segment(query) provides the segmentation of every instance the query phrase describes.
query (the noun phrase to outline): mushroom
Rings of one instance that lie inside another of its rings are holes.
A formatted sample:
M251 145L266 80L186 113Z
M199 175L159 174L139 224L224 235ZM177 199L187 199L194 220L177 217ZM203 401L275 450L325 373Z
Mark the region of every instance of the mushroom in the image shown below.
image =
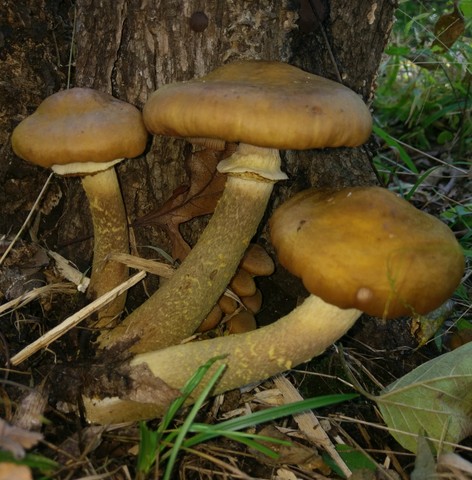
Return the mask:
M464 268L464 257L453 233L437 219L416 209L407 202L386 190L376 187L301 192L277 209L270 222L272 241L283 266L302 279L312 294L290 313L272 324L250 332L179 345L156 351L136 355L127 365L132 378L138 379L130 387L134 393L141 388L139 380L132 372L145 370L171 387L180 389L198 368L211 358L221 355L226 356L215 364L225 363L227 367L212 393L216 394L261 380L294 367L318 355L347 332L361 314L360 308L389 317L400 314L432 310L449 297L459 282ZM99 399L90 397L84 399L89 421L109 423L159 416L165 411L166 405L134 402L116 396ZM205 386L203 381L192 395L197 396ZM318 287L320 277L326 280Z
M134 339L135 343L128 349L135 353L148 351L178 343L193 333L221 295L235 272L241 258L255 232L264 212L275 181L287 178L280 170L280 158L278 149L304 149L361 145L371 133L371 118L369 110L357 94L342 85L283 63L260 61L247 61L224 65L201 79L163 86L151 95L143 110L144 121L149 131L154 134L195 139L210 139L222 142L240 142L236 153L218 163L218 170L228 175L223 194L207 227L174 276L149 299L131 314L119 325L99 338L100 346L106 348Z
M242 310L237 313L233 315L227 320L226 325L227 331L229 335L239 334L255 330L257 328L257 324L253 313L247 310Z
M260 310L262 305L262 294L261 290L257 289L256 288L256 292L254 295L250 296L242 297L241 300L245 308L254 314L258 314Z
M378 187L354 187L340 190L324 189L310 189L296 195L275 213L271 221L271 238L283 266L289 265L290 271L301 278L306 288L328 302L343 308L355 308L373 316L389 318L405 315L425 314L437 308L451 295L461 279L464 269L464 257L460 246L449 228L434 217L417 209L400 197L385 189ZM316 261L316 268L312 269L310 263Z
M264 248L260 244L251 243L240 262L240 268L242 268L250 274L254 276L270 276L274 272L275 268L273 260Z
M223 311L217 303L210 311L209 313L201 323L195 332L202 333L207 332L216 328L220 322L223 316Z
M253 277L243 268L239 268L238 270L231 280L229 286L234 293L240 297L247 296L251 296L255 294L257 288Z
M127 279L127 269L123 264L105 261L108 254L115 252L124 253L129 251L127 218L114 165L125 158L138 156L144 151L148 135L140 111L133 106L104 93L88 88L73 88L53 94L42 102L34 113L22 121L14 130L12 136L12 147L16 155L31 163L48 168L61 175L82 177L82 184L89 202L94 231L94 244L93 261L89 295L93 298L99 297ZM99 314L98 326L105 325L122 311L126 296L122 295Z

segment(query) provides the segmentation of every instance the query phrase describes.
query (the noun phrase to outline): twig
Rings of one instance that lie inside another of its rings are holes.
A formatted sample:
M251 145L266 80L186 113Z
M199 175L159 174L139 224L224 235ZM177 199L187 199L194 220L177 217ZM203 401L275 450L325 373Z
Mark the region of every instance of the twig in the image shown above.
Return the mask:
M55 283L36 288L23 294L4 304L0 306L0 317L6 312L22 307L26 305L37 298L42 296L46 294L50 294L56 292L64 293L68 293L72 294L77 292L77 290L72 283Z
M160 276L164 278L169 278L173 275L175 268L170 265L160 262L154 260L146 259L129 254L123 253L113 253L107 256L107 261L113 261L125 264L129 267L147 271L148 272Z
M117 297L137 283L145 277L146 273L142 271L135 275L102 296L74 314L22 350L11 358L11 365L16 366L28 358L42 348L46 347L63 335L93 313L112 301Z
M352 473L340 456L333 444L316 417L312 412L304 412L293 416L303 434L310 440L317 445L319 445L326 450L326 451L341 470L347 477L351 477ZM290 403L296 401L303 400L303 398L295 387L282 375L276 375L273 379L276 386L281 392L286 403Z

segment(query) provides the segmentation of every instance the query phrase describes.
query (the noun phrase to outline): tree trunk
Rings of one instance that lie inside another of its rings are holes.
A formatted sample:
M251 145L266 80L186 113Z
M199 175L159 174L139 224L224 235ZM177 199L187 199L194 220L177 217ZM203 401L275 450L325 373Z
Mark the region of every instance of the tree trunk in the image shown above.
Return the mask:
M108 92L141 108L152 91L167 83L186 80L203 75L222 64L241 59L262 59L288 62L310 72L340 81L370 101L375 87L376 74L392 23L396 2L392 0L360 0L348 2L340 0L304 0L300 2L260 0L205 1L201 0L77 0L75 11L75 86L92 87ZM66 53L62 48L56 52L53 32L68 12L58 12L53 0L11 2L7 1L7 22L21 24L25 36L29 35L29 48L23 50L22 62L41 66L31 67L37 76L31 74L31 83L42 86L27 93L28 82L21 83L21 92L13 87L26 71L24 65L8 69L8 90L2 93L9 97L6 123L0 131L10 132L16 122L33 111L41 99L65 85ZM161 205L177 187L187 180L183 166L184 140L154 137L144 156L124 162L117 167L130 222ZM298 190L309 186L371 184L376 182L368 147L283 153L284 169L290 179L277 186L267 216L274 206ZM58 180L55 185L63 207L51 246L82 267L91 261L91 224L87 209L77 207L86 203L78 180ZM157 246L169 252L170 244L164 232L151 226L134 229L135 244L141 256L156 256L147 246ZM24 165L12 156L7 136L1 138L4 157L0 167L1 183L18 181L12 166ZM0 26L4 39L0 68L5 72L5 65L14 63L15 49L21 50L13 29ZM195 242L205 221L198 219L183 227L184 235L191 244ZM203 31L191 16L202 11L209 20ZM19 112L13 110L17 95L28 95ZM44 28L44 37L39 42L34 33L40 31L32 17ZM32 55L47 43L41 60ZM262 237L266 235L263 223L259 232ZM36 170L29 168L27 176L35 175ZM39 235L51 235L51 231L40 231ZM143 301L140 295L129 303ZM19 23L17 12L25 17ZM317 7L315 16L310 6Z

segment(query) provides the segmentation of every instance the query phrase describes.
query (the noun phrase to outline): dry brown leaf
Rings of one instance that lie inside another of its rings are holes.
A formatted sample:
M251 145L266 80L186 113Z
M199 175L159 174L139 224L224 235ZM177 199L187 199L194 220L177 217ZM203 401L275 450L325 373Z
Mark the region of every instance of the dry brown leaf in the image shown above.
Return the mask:
M42 439L42 435L37 432L33 432L11 425L2 419L0 419L0 448L11 453L15 458L19 459L25 457L25 450L33 447Z
M14 463L6 462L2 462L0 465L0 480L32 480L33 478L31 471L27 466L22 465L18 465Z
M179 226L193 218L212 213L223 191L226 179L225 175L219 173L216 169L218 163L226 153L219 151L207 149L196 152L186 154L185 165L189 180L189 185L183 185L177 188L169 199L159 208L134 221L134 226L151 225L157 225L166 230L172 242L172 256L176 259L183 260L190 251L190 247L180 233Z
M261 461L268 464L275 465L289 464L298 466L305 471L319 471L323 474L329 474L330 470L316 450L312 447L308 447L284 434L273 425L270 425L263 428L258 434L276 439L291 442L288 446L276 444L272 442L268 442L259 439L258 442L266 446L274 451L279 455L277 459L271 459L255 451L252 453Z
M465 21L463 16L456 3L455 2L453 12L440 16L434 27L434 33L436 37L432 45L435 46L441 51L449 49L463 33L465 29Z

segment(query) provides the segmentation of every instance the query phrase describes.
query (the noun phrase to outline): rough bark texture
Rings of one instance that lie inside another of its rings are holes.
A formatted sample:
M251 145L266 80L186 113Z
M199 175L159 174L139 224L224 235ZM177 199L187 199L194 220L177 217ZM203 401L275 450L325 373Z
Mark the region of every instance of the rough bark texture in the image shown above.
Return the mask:
M223 63L240 59L280 60L342 82L369 101L375 88L376 73L392 22L395 5L394 0L338 0L309 2L319 7L322 24L307 14L307 3L287 0L236 1L170 0L77 0L75 13L76 27L75 86L94 87L141 107L150 93L163 84L190 79L204 74ZM16 123L32 111L42 99L65 85L67 52L55 37L74 16L74 9L70 11L59 1L10 0L5 2L7 16L0 18L0 91L2 108L0 136L2 199L7 200L6 191L10 188L9 202L20 202L18 207L2 205L2 232L18 224L17 211L22 208L26 214L31 188L26 196L16 193L43 172L26 166L12 155L9 145L9 134ZM186 179L183 167L183 141L164 138L154 138L145 156L125 162L117 168L130 221L157 207ZM371 168L367 147L355 149L338 149L331 151L287 152L284 156L284 169L291 179L276 188L271 208L294 192L311 185L371 184L376 180ZM63 213L52 234L47 217L40 233L65 255L83 266L90 262L91 250L91 224L86 208L76 208L86 203L80 185L74 179L55 182L51 191L56 199L62 197L58 213ZM134 231L137 246L154 245L170 251L169 243L164 233L149 226ZM208 16L208 27L202 31L194 31L190 18L199 10ZM185 227L185 234L192 244L201 230L202 220ZM147 256L150 250L140 248L140 254ZM297 28L301 11L303 29ZM17 98L23 99L18 109Z

